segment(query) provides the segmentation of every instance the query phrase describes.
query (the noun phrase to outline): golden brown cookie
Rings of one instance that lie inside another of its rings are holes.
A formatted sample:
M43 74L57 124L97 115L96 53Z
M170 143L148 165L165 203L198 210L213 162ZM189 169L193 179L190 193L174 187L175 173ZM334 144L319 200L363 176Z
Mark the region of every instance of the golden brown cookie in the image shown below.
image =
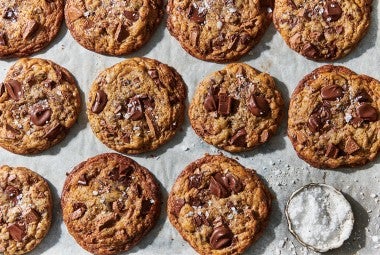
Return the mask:
M50 228L52 217L52 196L47 182L38 174L24 167L10 167L5 165L0 167L0 253L6 255L23 254L28 252L35 248L44 238Z
M267 224L270 214L272 197L267 188L253 170L245 168L236 161L221 155L207 155L186 167L178 177L169 195L167 212L170 221L182 236L198 253L205 255L241 254L261 235Z
M65 136L70 127L74 125L77 119L81 105L80 95L73 76L64 68L51 61L37 58L24 58L17 61L9 70L4 80L0 85L0 146L14 153L21 154L28 154L37 153L47 149L61 141Z
M240 63L228 64L224 69L211 74L199 83L189 108L189 116L191 124L196 133L208 143L222 149L232 152L237 152L249 150L269 140L276 131L280 122L283 105L282 97L275 85L273 78L268 74L260 72L246 64Z
M0 0L0 58L27 56L42 49L53 40L58 33L60 29L63 17L63 0L44 0L40 1L10 0Z
M101 72L95 80L92 85L87 106L87 112L91 127L97 138L109 147L119 152L135 154L153 150L171 139L183 122L186 96L186 87L180 75L172 68L156 60L145 58L132 58L119 63Z
M88 0L67 0L65 7L65 17L67 26L71 34L78 43L89 50L104 54L113 55L121 55L135 51L143 46L153 34L163 15L163 5L162 0L137 0L133 1L113 0L102 0L98 1Z
M301 80L292 95L289 109L288 130L288 135L299 157L313 166L320 168L334 168L346 166L351 167L364 164L375 159L380 149L380 122L379 118L380 104L380 82L365 75L359 75L342 66L325 65L316 69Z
M66 179L63 189L61 200L64 221L69 232L82 247L92 253L100 255L114 254L131 249L154 227L160 213L161 202L160 197L160 188L152 174L146 169L131 159L115 153L108 153L98 155L83 162L76 166Z
M348 54L366 34L370 23L371 4L372 0L322 0L276 0L273 16L275 26L289 47L297 52L310 59L317 60L334 60L342 57Z
M181 1L169 0L167 7L168 16L167 25L169 31L179 42L184 49L190 54L197 58L204 60L218 62L226 62L238 59L250 51L260 40L272 20L272 14L273 0L206 0L202 1L196 0L187 0Z

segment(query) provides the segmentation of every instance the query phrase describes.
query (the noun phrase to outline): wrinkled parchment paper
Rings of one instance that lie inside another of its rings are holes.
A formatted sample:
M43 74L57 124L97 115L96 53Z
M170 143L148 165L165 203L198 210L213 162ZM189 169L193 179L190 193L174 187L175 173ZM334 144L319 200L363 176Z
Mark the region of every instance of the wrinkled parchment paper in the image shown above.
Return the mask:
M342 191L352 206L356 221L350 239L339 249L326 253L339 255L356 254L371 255L380 253L380 157L375 161L363 167L336 171L315 169L297 157L286 134L286 122L287 114L285 114L281 127L275 136L267 143L251 152L237 154L223 153L239 160L244 166L255 169L268 185L275 196L270 222L262 237L247 250L246 254L270 255L283 254L317 254L301 246L288 231L284 211L284 206L291 193L300 187L311 182L324 183L331 185ZM84 49L72 37L64 25L57 38L43 51L32 56L49 59L67 68L76 78L80 88L83 102L87 101L88 92L92 82L100 71L130 57L139 56L154 58L175 68L183 77L188 89L187 105L192 97L196 86L206 75L222 68L224 65L201 61L187 54L169 33L163 21L150 42L136 53L119 58L101 55ZM89 253L82 249L69 234L62 220L59 200L66 175L74 166L92 156L112 151L95 138L90 129L83 105L78 121L64 141L41 154L30 156L16 155L0 148L0 164L7 164L13 166L25 166L39 173L47 179L54 195L54 216L51 229L42 243L29 254L80 255ZM173 140L156 151L131 157L149 169L161 183L164 203L158 225L135 248L124 254L196 254L194 250L184 241L168 221L165 210L167 196L178 174L191 162L201 157L206 153L219 153L217 149L204 143L195 135L187 119L181 130ZM271 25L261 42L246 56L240 60L274 76L278 86L288 106L290 95L301 78L324 63L308 60L288 48L280 36ZM358 73L363 73L380 80L380 32L379 21L380 11L379 2L373 0L372 22L368 33L355 50L346 57L336 62L335 65L343 65ZM0 76L3 81L6 72L16 59L0 60Z

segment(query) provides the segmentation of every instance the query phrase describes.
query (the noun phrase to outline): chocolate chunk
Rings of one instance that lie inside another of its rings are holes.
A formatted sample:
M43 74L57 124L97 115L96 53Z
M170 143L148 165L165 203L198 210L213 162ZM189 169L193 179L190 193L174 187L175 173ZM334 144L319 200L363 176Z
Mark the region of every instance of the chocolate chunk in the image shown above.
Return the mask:
M136 11L124 11L124 16L129 20L133 22L137 21L139 18L139 13Z
M207 12L207 9L205 8L200 8L192 4L189 8L188 13L188 17L190 20L195 22L199 24L202 24L205 20Z
M208 92L204 102L204 106L207 111L209 112L216 111L217 109L217 104L218 100L216 96L215 89L212 87L211 86L208 90Z
M372 101L371 98L366 91L367 90L361 90L355 97L355 101L363 103L361 102L370 102Z
M216 227L214 228L212 233L210 237L210 244L213 249L221 249L230 246L232 242L233 237L233 233L232 232L227 226L223 225L222 226Z
M233 145L241 147L246 147L247 142L246 141L246 137L247 133L245 129L243 128L239 130L238 130L228 141L230 145Z
M200 185L202 181L202 174L194 174L190 176L189 175L188 181L189 179L189 189L193 188L197 188L201 186Z
M220 174L216 174L210 178L210 182L209 187L210 193L218 197L219 198L225 198L229 196L230 194L230 192L225 188L224 184L224 180L223 180L221 175Z
M325 156L331 158L337 158L337 157L339 153L339 148L333 144L329 144L325 153Z
M154 99L149 96L145 95L141 95L140 98L141 103L142 103L144 111L145 110L153 110L155 107L155 103Z
M49 126L45 128L45 135L43 137L49 140L54 140L60 133L64 131L64 126L59 123L56 123L55 125Z
M20 190L17 188L11 185L7 185L9 186L6 186L5 191L4 191L6 195L7 195L9 199L15 201L17 196L20 194Z
M26 223L30 224L28 223L33 223L37 222L37 223L39 222L41 218L40 213L35 210L36 209L30 208L30 210L26 213L24 217L26 222Z
M309 58L318 58L319 54L318 49L313 45L309 43L307 44L302 48L301 53L305 56Z
M267 116L270 112L270 107L268 102L265 98L264 96L251 94L247 104L248 110L255 116L259 117L263 117Z
M9 233L13 240L17 241L18 242L22 242L24 237L26 236L26 229L24 224L16 223L13 224L8 226L7 229Z
M309 118L308 122L308 126L310 130L314 133L319 131L322 125L320 118L317 114L312 114Z
M142 119L144 115L143 113L143 109L142 105L138 96L136 96L131 98L130 98L128 103L127 106L127 113L128 119L135 121Z
M4 32L0 32L0 46L6 46L7 45L6 38L6 34Z
M232 98L225 93L219 93L218 98L218 113L224 115L229 115L231 112L231 106Z
M244 189L243 184L239 178L230 173L227 173L223 179L224 181L225 186L229 188L232 192L236 194L240 192Z
M178 198L174 200L174 203L172 207L171 213L177 217L179 216L181 209L185 204L185 200L181 198Z
M22 84L16 80L11 80L13 79L9 80L4 83L5 87L6 90L9 96L16 101L17 101L22 97L23 93L22 88Z
M365 121L361 118L359 117L356 117L352 118L350 122L353 126L357 128L361 126L361 124Z
M149 213L150 209L152 206L152 204L150 200L144 199L141 204L141 207L140 214L143 218L144 217Z
M107 95L103 90L98 90L96 93L95 100L93 104L91 109L92 111L93 112L97 114L103 111L103 110L106 105L108 100Z
M198 214L193 217L193 221L197 228L198 227L199 227L203 225L210 226L210 224L204 214L200 214L199 216Z
M349 136L346 141L345 144L344 148L344 152L346 152L346 153L351 155L352 154L357 151L360 150L360 147L356 142L352 136Z
M363 103L359 105L359 106L356 110L358 116L362 119L366 121L373 122L378 120L378 113L376 109L368 103Z
M17 19L17 13L14 8L12 8L8 7L4 12L2 17L5 19L10 19L8 20L16 21Z
M125 143L130 143L131 141L131 137L130 133L127 133L123 134L122 138Z
M333 1L326 1L323 11L322 16L324 19L324 20L328 22L335 21L339 20L342 14L342 10L340 6L337 2Z
M83 11L73 6L71 6L68 10L67 12L68 18L70 21L71 22L73 22L77 20L82 17L83 17L84 13Z
M87 209L87 206L83 203L74 203L73 206L73 210L74 210L72 214L71 215L71 220L76 220L82 217L85 213Z
M334 100L343 96L343 91L342 87L341 87L337 85L330 85L323 87L321 90L321 95L322 99L327 100Z
M113 168L109 173L108 176L111 180L125 183L129 182L130 175L131 175L134 169L135 168L131 165L122 164L118 166Z
M23 34L23 38L25 39L29 38L35 34L39 28L40 27L39 23L33 20L28 20L24 29Z
M85 173L81 175L78 179L78 185L86 186L88 185L87 174L86 175Z
M129 36L129 33L125 25L124 25L120 23L119 23L116 29L115 36L116 37L114 37L116 41L120 43L121 42Z
M301 33L297 32L299 33L295 33L293 36L292 35L289 39L290 46L293 48L299 48L297 47L301 44L301 40L302 38Z
M42 126L46 124L50 119L52 114L52 110L49 108L45 108L40 105L36 104L38 105L34 105L30 111L30 118L33 123L34 124L38 126Z
M15 128L8 124L5 125L6 131L10 132L8 133L7 134L7 138L11 138L12 139L17 138L15 137L21 134L21 131Z

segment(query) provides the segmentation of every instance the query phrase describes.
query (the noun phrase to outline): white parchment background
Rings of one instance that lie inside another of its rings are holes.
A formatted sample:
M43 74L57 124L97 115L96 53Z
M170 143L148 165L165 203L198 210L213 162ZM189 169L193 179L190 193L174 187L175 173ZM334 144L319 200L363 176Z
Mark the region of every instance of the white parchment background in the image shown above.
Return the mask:
M266 182L276 197L269 225L261 238L245 254L316 254L300 245L288 231L284 211L284 205L292 192L307 183L314 182L330 184L343 192L353 208L356 221L350 239L339 249L326 253L339 255L356 254L371 255L380 253L380 157L374 162L363 167L336 171L315 169L298 158L286 134L286 113L280 129L268 143L250 152L238 154L224 154L238 159L244 166L255 169ZM81 92L83 103L87 101L88 92L92 82L100 71L129 57L140 56L154 58L175 68L182 76L188 87L187 105L192 97L196 86L206 75L222 68L224 65L206 62L194 58L186 53L169 33L163 21L148 44L136 53L120 58L101 55L82 48L71 36L65 25L59 35L47 49L33 56L52 60L68 69L76 78ZM64 141L43 153L31 156L16 155L0 148L0 164L7 164L13 166L25 166L39 173L49 181L54 197L54 217L51 229L42 243L30 255L49 254L76 255L87 254L68 233L62 221L59 199L66 175L74 166L92 156L112 151L95 138L90 129L83 104L82 111L78 121ZM131 157L149 169L161 183L164 201L159 222L150 234L132 250L125 254L196 254L194 250L184 241L169 222L165 211L167 195L177 176L189 163L201 157L206 153L219 153L217 149L204 143L195 135L187 119L181 130L173 140L156 151ZM286 102L286 112L291 93L301 78L324 63L307 60L289 49L271 24L262 40L249 55L240 60L274 76ZM353 52L335 64L345 66L358 73L363 73L380 80L380 53L379 2L373 1L372 22L368 33ZM16 59L0 60L0 80L3 80L6 72Z

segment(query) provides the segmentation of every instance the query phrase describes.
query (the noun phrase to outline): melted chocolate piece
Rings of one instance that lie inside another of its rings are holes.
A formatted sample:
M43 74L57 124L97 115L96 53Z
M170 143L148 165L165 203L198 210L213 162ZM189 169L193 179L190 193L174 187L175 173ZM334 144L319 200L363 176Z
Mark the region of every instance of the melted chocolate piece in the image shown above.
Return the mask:
M17 188L11 185L7 185L9 186L6 186L5 191L4 191L6 195L7 195L9 199L13 200L17 198L16 197L20 194L20 190Z
M309 58L313 58L312 59L320 57L319 56L319 52L317 48L315 48L317 47L313 45L309 43L307 44L302 48L301 53L305 56Z
M59 123L56 123L56 124L52 126L48 126L45 130L45 135L43 137L48 139L49 140L53 140L61 133L65 130L65 127Z
M222 178L221 174L218 173L210 178L210 182L209 187L210 193L218 197L219 198L225 198L229 196L230 194L230 192L226 189L224 185L224 181Z
M40 26L36 21L32 20L28 20L25 28L23 33L23 37L24 39L28 39L34 35L36 33Z
M249 98L247 106L249 111L255 116L259 117L263 117L267 116L270 112L270 107L267 100L266 100L264 96L251 94L250 98Z
M9 80L4 83L5 87L6 90L9 96L16 101L19 101L23 94L22 88L22 84L16 80Z
M217 98L215 89L213 87L209 87L207 95L204 101L204 105L205 109L209 112L216 111L217 109L217 104L218 100Z
M115 40L120 43L124 40L129 36L129 33L125 25L124 25L120 23L119 23L116 29L115 36Z
M98 114L101 112L102 112L106 105L108 100L107 95L103 90L98 90L96 93L95 100L92 106L91 111L97 114Z
M316 106L309 118L308 122L308 126L310 130L314 133L320 131L321 128L330 120L331 114L329 107L329 103L326 101L324 101L328 103L319 104Z
M6 34L4 32L0 32L0 46L6 46L7 45L6 38Z
M31 110L30 113L30 118L34 125L35 124L37 126L42 126L46 124L50 119L52 114L52 110L49 108L44 108L40 105L34 105Z
M362 119L366 121L373 122L378 120L378 113L376 109L368 103L363 103L359 105L359 106L356 110L358 116Z
M17 13L14 8L12 8L8 7L4 12L2 17L5 19L10 19L8 20L16 21L17 19Z
M229 188L232 192L237 194L238 193L244 190L243 184L239 178L230 173L227 173L223 179L224 181L225 186Z
M151 206L152 208L152 202L151 204L150 200L144 199L142 202L141 207L140 214L143 218L144 217L149 213Z
M188 17L190 20L195 22L199 24L202 24L205 20L207 12L207 9L205 8L201 8L197 7L193 4L191 5L190 6L188 12Z
M334 100L343 96L343 91L342 87L341 87L337 85L328 85L330 86L323 87L321 90L321 95L322 99L327 100Z
M129 20L133 22L137 21L139 18L139 12L135 11L124 11L124 16Z
M227 226L223 225L222 226L216 227L214 228L212 233L210 237L210 245L211 245L213 249L221 249L230 246L232 242L233 237L233 233L232 232Z
M82 217L85 213L87 209L87 206L83 203L74 203L73 206L73 210L74 210L70 217L71 217L71 220L76 220Z
M355 101L362 103L363 102L370 102L372 101L371 98L365 90L361 90L355 97Z

